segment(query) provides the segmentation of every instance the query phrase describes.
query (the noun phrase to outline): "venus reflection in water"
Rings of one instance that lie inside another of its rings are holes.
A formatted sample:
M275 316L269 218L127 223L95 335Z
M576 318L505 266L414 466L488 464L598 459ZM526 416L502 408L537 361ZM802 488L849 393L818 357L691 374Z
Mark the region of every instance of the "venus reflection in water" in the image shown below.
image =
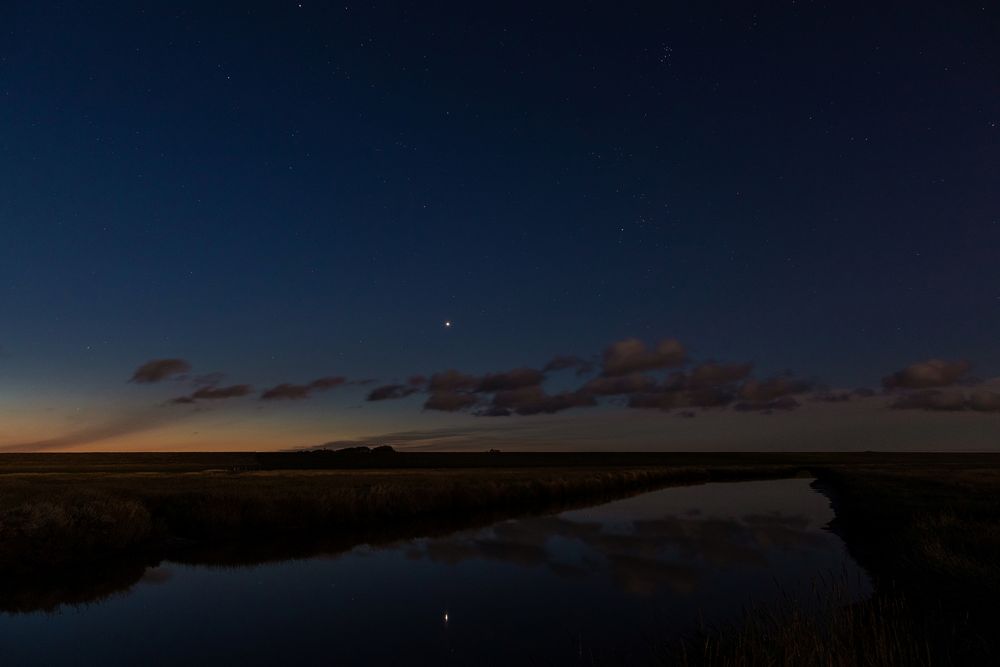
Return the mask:
M0 620L0 637L10 664L110 664L179 662L197 655L199 661L270 663L289 659L308 664L362 664L424 661L441 664L502 664L530 659L542 662L590 661L595 655L639 660L648 654L651 642L735 616L750 601L766 602L780 593L806 593L818 575L846 578L859 597L867 592L868 583L837 537L824 528L833 516L826 498L810 488L810 480L793 479L671 488L581 510L508 521L439 538L413 540L382 548L360 547L337 557L308 559L247 568L215 568L165 563L149 570L132 590L97 604L62 608L55 614L4 615Z

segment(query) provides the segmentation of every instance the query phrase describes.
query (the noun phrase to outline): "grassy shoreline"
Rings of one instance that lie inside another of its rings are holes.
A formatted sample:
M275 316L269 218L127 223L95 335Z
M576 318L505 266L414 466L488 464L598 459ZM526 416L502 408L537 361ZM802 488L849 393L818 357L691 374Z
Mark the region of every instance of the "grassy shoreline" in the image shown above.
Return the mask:
M278 534L337 535L424 519L443 518L456 519L491 512L523 513L575 501L600 500L660 486L738 479L754 479L794 475L800 468L793 464L784 466L648 467L447 468L441 469L262 470L234 473L215 469L166 473L131 470L124 472L71 472L13 471L0 474L0 578L78 564L133 551L158 552L171 543L269 540Z
M125 589L141 577L146 565L168 558L189 562L245 563L342 551L362 542L390 541L603 501L669 485L790 477L809 471L837 513L830 527L843 538L850 553L871 575L875 588L872 599L857 604L840 604L834 591L821 623L794 608L754 610L739 626L715 629L682 647L668 647L669 664L722 665L980 664L997 652L993 629L1000 617L994 605L1000 582L1000 455L849 454L489 455L392 454L390 458L283 455L277 458L227 455L129 455L117 461L113 455L0 455L0 610L27 611L93 599Z
M146 568L165 560L203 565L245 565L344 552L361 543L379 544L488 525L508 518L551 513L596 504L663 487L721 481L791 477L802 470L797 464L745 466L566 467L418 468L279 469L232 472L218 468L219 460L151 459L154 466L168 465L166 473L127 460L124 472L109 471L107 457L91 459L97 465L66 472L64 459L47 472L36 457L27 466L7 464L0 476L0 612L52 611L63 604L89 603L128 589L141 578Z
M1000 616L996 601L1000 588L1000 467L953 462L948 465L876 466L832 466L815 468L818 489L830 499L836 516L829 527L843 539L851 556L870 574L874 589L871 598L856 603L838 602L836 586L828 592L828 603L817 618L802 613L793 599L775 607L750 610L737 625L714 629L697 638L663 647L663 663L720 667L730 665L845 667L856 666L994 664L1000 645L995 632Z

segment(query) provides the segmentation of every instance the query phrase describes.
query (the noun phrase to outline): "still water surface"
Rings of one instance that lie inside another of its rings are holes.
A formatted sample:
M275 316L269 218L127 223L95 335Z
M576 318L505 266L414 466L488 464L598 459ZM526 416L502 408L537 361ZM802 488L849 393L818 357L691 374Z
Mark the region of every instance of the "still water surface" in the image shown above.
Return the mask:
M4 665L245 664L591 664L594 658L615 662L644 661L654 641L736 617L745 604L773 600L781 593L807 595L818 575L846 578L857 597L867 593L867 578L847 554L841 541L824 527L833 517L828 500L810 487L810 479L791 479L669 488L589 508L547 516L504 521L489 527L379 547L361 546L341 555L238 568L191 566L167 562L148 570L136 586L105 601L77 607L65 606L52 613L0 615L0 648Z

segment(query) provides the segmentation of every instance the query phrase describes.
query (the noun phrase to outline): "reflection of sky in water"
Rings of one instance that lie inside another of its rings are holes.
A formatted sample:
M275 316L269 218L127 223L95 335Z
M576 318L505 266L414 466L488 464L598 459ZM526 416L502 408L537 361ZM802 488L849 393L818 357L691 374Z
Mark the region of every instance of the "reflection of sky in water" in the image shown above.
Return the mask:
M807 480L785 480L778 482L714 485L668 489L592 508L554 516L507 521L483 530L458 533L447 538L415 541L407 551L407 557L454 565L470 559L485 559L529 567L541 567L558 576L607 579L627 593L651 594L664 585L676 594L693 594L707 577L719 577L735 570L765 570L779 566L786 574L795 571L797 562L814 571L818 552L836 551L837 540L822 529L831 517L826 498L806 490Z
M488 528L376 549L361 547L341 556L234 569L166 565L150 569L132 592L94 605L47 614L0 617L0 638L8 664L221 662L333 664L414 663L491 664L588 660L593 654L637 659L648 654L649 641L735 615L749 600L768 601L780 590L791 593L808 591L816 575L846 572L851 583L860 575L837 538L822 528L832 517L827 500L809 488L809 480L795 479L671 488L595 507L551 516L505 521Z

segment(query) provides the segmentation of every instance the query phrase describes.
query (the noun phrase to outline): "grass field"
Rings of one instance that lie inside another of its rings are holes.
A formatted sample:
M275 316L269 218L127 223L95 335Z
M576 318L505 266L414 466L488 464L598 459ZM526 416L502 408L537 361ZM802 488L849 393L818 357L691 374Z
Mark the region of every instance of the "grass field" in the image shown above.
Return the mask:
M0 455L0 609L23 611L94 599L129 586L141 576L145 565L163 558L206 563L250 562L347 549L354 544L443 532L527 513L554 511L673 484L813 475L833 503L837 516L832 527L844 539L853 557L871 574L876 590L870 601L846 605L832 585L820 616L802 614L791 599L784 606L751 610L740 626L708 629L703 636L663 648L664 662L694 665L803 665L980 664L994 655L993 628L1000 618L994 603L1000 590L1000 455L867 454L396 454Z
M844 602L837 582L820 591L825 599L818 616L803 614L792 599L775 607L750 609L740 626L714 629L682 646L666 646L664 663L692 665L850 666L855 665L994 665L1000 648L995 629L1000 619L996 601L1000 592L1000 470L995 459L971 457L889 464L826 465L813 468L822 490L830 497L837 516L830 527L843 538L852 556L869 572L875 586L871 599L850 605Z
M221 454L132 456L94 455L14 456L0 460L0 575L71 565L135 550L152 551L178 541L217 542L273 539L275 534L322 536L343 534L431 518L458 519L486 513L538 511L570 502L591 501L670 484L698 483L713 480L790 476L801 467L794 463L748 465L724 461L706 466L686 464L664 465L646 460L562 461L557 454L538 459L511 456L511 465L496 465L503 456L465 458L460 455L414 459L405 454L381 456L323 456L323 467L307 455L296 456L306 467L293 469L283 457Z

